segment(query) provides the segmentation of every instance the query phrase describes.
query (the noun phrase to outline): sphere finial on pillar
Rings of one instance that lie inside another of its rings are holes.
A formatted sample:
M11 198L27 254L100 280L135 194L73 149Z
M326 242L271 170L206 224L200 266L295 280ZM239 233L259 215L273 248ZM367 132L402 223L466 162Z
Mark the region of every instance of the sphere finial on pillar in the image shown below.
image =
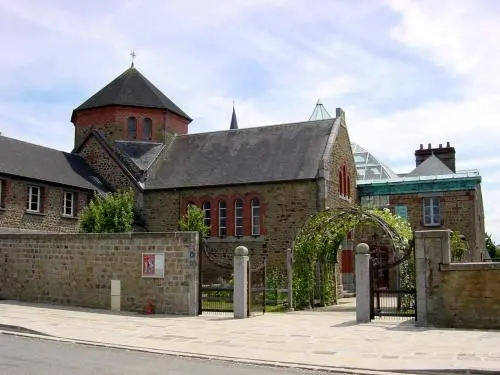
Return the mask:
M248 254L249 252L247 247L243 246L239 246L235 248L235 250L234 254L237 256L248 256Z
M369 246L365 243L359 243L356 247L356 254L368 254L369 252Z

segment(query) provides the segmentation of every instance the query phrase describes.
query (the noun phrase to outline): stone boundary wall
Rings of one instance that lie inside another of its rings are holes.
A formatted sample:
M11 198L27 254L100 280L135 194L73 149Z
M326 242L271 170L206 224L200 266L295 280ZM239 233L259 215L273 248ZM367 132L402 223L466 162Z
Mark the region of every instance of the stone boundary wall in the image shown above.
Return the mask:
M156 313L164 313L196 315L198 310L198 234L194 232L173 232L167 233L88 234L32 233L0 234L0 298L25 301L108 309L111 305L111 280L121 280L121 309L127 311L144 312L149 300L154 305ZM142 256L143 252L165 252L165 278L142 278Z
M451 263L450 244L450 230L437 230L433 231L416 231L417 315L417 326L432 326L450 328L492 329L500 329L500 295L499 291L500 279L500 263Z

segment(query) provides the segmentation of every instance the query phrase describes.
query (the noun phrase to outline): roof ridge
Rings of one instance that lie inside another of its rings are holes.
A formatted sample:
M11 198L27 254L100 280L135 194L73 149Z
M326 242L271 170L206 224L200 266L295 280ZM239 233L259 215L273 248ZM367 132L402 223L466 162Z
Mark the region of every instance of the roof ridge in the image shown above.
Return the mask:
M210 134L226 132L241 132L250 131L254 129L271 128L279 127L284 126L311 126L316 125L319 123L323 123L332 122L332 126L336 119L334 116L334 118L318 120L310 120L298 122L283 123L279 124L274 124L255 126L245 128L233 129L225 129L203 132L198 133L182 134L176 135L176 137L184 137L197 136L206 134Z
M74 155L73 153L46 146L31 142L15 138L6 136L4 135L0 135L0 139L3 138L5 138L9 140L26 144L34 146L40 148L47 149L53 151L60 152L69 155Z

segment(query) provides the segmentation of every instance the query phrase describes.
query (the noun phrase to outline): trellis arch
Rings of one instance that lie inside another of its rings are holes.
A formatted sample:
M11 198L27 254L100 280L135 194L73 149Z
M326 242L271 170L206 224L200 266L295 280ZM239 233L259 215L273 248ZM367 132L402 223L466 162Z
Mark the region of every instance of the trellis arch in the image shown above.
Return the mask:
M369 224L380 228L389 236L394 257L388 263L375 265L378 267L393 267L409 258L412 253L413 233L409 224L403 219L393 214L387 209L363 209L359 207L350 207L346 208L337 208L324 210L311 216L297 234L293 247L294 258L293 277L294 299L297 308L311 306L316 296L320 296L321 304L328 304L334 302L336 298L335 293L336 284L334 272L334 266L337 261L337 252L348 232L363 224ZM316 281L316 269L320 265L323 278L319 291Z

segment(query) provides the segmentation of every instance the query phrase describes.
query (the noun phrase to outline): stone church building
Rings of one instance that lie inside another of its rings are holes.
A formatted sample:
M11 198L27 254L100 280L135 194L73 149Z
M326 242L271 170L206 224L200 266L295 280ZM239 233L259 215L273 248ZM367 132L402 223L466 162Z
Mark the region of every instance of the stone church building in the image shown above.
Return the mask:
M74 151L67 153L5 137L0 137L0 226L7 230L35 230L72 232L78 230L78 214L95 194L133 187L136 193L138 230L159 232L178 230L178 221L189 203L194 203L203 210L206 224L210 227L209 252L230 261L233 248L240 244L247 245L255 257L266 257L272 265L282 265L285 260L286 249L290 246L298 230L312 214L327 207L347 206L356 202L356 169L343 109L337 108L335 118L313 119L309 121L239 129L235 112L226 130L189 135L190 117L133 66L132 66L74 110L71 116L75 131Z
M414 229L450 229L459 231L464 235L470 250L467 260L480 261L485 255L481 177L478 171L459 171L455 165L455 149L449 145L416 149L415 154L415 169L406 174L396 174L367 151L350 140L344 112L338 107L333 118L319 101L309 121L239 129L234 108L231 121L226 130L189 135L190 117L135 68L132 66L74 110L71 117L75 132L73 152L68 153L0 136L0 231L47 231L78 232L78 216L94 195L127 188L135 189L137 210L135 230L159 232L178 230L178 220L184 213L188 204L195 204L203 210L205 222L210 228L208 251L221 262L231 264L233 249L239 245L247 245L254 260L266 257L272 266L283 267L287 250L301 227L311 215L328 207L340 207L356 204L387 208L409 221ZM350 291L355 289L353 241L346 241L339 258L343 287ZM355 239L365 241L385 257L383 248L375 237L359 238L359 232Z

